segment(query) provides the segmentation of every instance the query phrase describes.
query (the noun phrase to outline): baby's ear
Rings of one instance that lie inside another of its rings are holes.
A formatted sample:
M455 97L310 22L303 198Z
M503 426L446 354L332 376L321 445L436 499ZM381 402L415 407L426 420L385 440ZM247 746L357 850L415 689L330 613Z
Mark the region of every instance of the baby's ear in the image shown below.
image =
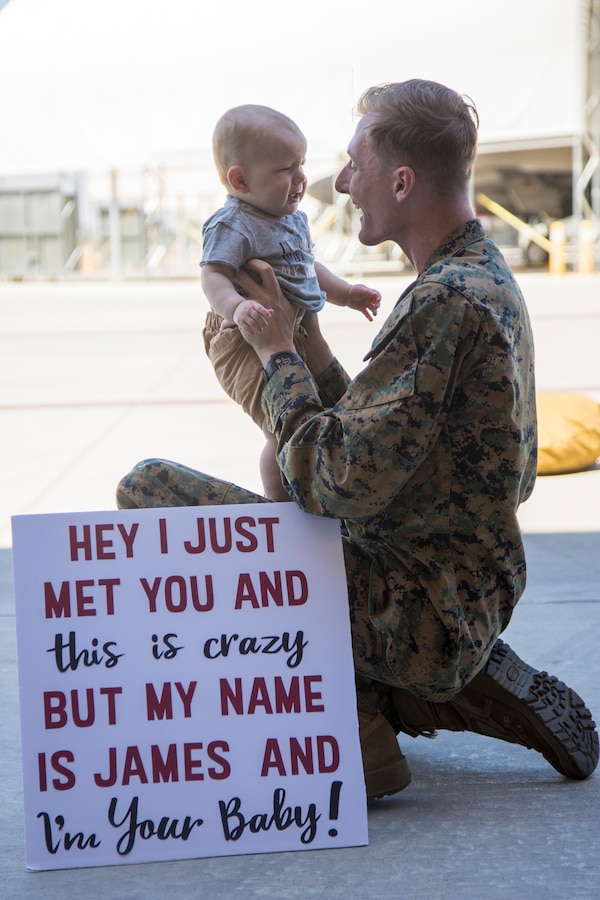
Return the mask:
M247 193L249 190L243 169L239 166L236 165L229 168L227 175L228 182L232 189L241 193Z

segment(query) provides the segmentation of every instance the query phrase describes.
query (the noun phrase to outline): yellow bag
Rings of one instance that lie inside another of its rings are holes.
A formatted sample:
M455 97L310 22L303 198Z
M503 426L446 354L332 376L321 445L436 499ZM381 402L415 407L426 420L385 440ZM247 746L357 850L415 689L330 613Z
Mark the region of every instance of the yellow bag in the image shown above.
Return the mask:
M543 475L577 472L591 467L600 456L600 404L588 396L565 392L541 391L537 393L538 437L538 474Z

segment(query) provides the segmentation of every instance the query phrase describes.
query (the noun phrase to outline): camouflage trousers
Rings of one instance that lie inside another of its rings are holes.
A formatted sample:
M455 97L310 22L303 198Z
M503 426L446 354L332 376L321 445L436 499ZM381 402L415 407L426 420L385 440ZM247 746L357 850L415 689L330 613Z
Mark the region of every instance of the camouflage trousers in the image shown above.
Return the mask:
M483 659L475 661L467 653L460 666L444 652L446 632L427 604L414 598L403 584L402 571L396 567L384 570L374 554L350 538L344 536L343 547L347 580L354 663L359 682L372 681L395 688L402 688L427 700L447 702L473 676L483 663ZM138 464L121 481L117 490L117 505L123 509L133 508L228 505L272 502L264 497L231 483L209 476L180 464L160 459L149 459Z

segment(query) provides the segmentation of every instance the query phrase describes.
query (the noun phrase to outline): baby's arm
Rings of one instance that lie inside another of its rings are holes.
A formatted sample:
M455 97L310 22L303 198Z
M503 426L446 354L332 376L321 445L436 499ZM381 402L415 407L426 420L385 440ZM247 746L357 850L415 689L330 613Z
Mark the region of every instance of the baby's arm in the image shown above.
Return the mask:
M377 313L382 299L379 292L360 284L350 284L343 279L335 275L322 264L315 261L315 269L321 290L327 294L327 301L339 306L346 306L361 312L370 322Z
M260 333L266 326L274 312L251 298L242 297L236 290L232 282L234 271L229 267L213 263L208 263L201 267L201 281L203 290L212 308L223 317L226 327L234 324L250 334Z

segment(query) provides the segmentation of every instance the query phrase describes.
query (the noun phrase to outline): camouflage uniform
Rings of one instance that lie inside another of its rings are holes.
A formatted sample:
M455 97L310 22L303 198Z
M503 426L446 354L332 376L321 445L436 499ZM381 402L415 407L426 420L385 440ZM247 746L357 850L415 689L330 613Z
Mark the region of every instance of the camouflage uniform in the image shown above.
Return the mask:
M525 585L525 557L516 509L532 492L536 469L536 432L533 344L528 316L520 290L500 252L475 219L451 234L433 254L419 276L403 294L372 344L366 368L351 381L336 360L316 382L302 363L287 366L272 376L263 393L263 407L269 427L278 437L278 462L292 498L307 512L343 519L348 533L344 540L356 670L362 675L434 701L450 700L482 668L499 633L505 628ZM265 499L174 464L147 460L122 481L118 498L122 506L226 503Z

